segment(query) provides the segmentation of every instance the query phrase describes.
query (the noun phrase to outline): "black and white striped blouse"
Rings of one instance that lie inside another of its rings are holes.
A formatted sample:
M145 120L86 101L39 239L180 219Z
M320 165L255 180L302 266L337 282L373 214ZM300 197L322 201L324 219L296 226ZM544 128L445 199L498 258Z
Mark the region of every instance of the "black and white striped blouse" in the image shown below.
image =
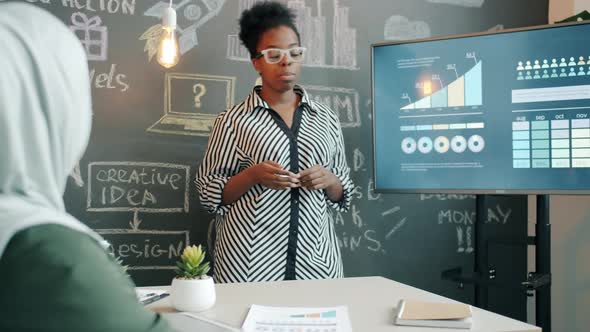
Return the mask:
M295 86L295 92L301 96L301 101L295 113L294 120L290 129L259 95L261 87L257 86L243 102L222 113L217 117L203 161L197 173L197 187L201 204L211 212L217 213L214 277L217 282L244 282L326 278L337 278L343 276L342 260L331 215L327 210L329 205L342 212L349 208L353 186L346 161L342 133L338 118L334 112L322 104L310 100L304 89ZM249 167L267 160L275 161L295 173L318 164L332 171L341 181L343 188L343 199L338 202L331 202L324 190L308 190L304 188L290 188L282 190L273 190L257 184L231 205L222 205L222 191L230 177Z

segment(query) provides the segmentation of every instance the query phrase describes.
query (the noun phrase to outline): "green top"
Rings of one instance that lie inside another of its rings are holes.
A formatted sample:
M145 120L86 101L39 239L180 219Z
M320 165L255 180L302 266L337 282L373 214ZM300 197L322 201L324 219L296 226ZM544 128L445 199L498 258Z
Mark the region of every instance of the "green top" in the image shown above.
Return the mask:
M128 332L141 331L172 331L166 322L160 315L147 311L137 300L133 284L120 267L100 246L96 241L89 236L60 225L40 225L29 228L18 233L12 238L0 260L0 331L28 331L35 329L46 331L124 331Z

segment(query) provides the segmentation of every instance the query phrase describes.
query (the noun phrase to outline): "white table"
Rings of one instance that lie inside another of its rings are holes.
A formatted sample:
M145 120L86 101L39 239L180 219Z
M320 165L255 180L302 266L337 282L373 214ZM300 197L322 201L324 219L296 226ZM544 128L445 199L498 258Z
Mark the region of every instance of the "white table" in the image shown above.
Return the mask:
M315 307L347 305L354 332L420 332L424 331L441 332L463 332L468 331L463 329L446 329L396 326L392 324L396 306L400 299L412 299L428 301L456 302L450 299L381 277L364 277L323 280L268 282L264 283L216 284L217 301L212 309L196 314L199 316L238 328L242 325L251 304L275 306L292 306ZM480 331L541 332L541 328L484 310L473 307L473 325L471 331ZM170 296L147 306L151 310L158 312L174 312L170 302ZM169 287L148 287L151 288L166 289Z

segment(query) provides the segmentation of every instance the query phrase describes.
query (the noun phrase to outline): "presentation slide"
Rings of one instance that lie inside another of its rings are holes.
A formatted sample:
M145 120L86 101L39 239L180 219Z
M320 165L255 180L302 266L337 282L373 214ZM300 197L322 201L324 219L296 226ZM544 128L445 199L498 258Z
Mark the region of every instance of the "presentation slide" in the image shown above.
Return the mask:
M373 46L373 101L375 180L377 190L407 192L434 192L445 191L551 193L590 191L590 48L588 44L590 24L575 24L508 32Z

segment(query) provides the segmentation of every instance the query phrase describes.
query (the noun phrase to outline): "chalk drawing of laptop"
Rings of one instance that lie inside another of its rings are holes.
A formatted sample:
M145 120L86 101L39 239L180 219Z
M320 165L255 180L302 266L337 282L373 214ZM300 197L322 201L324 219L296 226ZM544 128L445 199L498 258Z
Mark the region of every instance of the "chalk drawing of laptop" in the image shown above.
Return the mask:
M203 136L209 136L216 117L220 112L229 108L234 104L235 77L181 73L166 73L165 77L164 100L164 116L145 131L149 132L174 135Z

